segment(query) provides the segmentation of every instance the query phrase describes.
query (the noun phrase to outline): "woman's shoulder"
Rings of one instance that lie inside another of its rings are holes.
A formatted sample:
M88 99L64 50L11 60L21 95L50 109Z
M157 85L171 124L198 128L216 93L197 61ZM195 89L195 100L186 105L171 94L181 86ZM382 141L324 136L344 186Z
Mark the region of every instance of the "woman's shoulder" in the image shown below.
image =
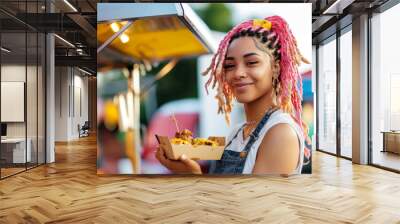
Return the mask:
M291 124L283 122L284 123L278 123L272 126L264 136L264 140L266 138L271 138L269 139L274 141L266 141L269 142L275 142L279 144L286 141L296 141L297 143L298 137L297 131L296 131Z
M302 132L300 126L299 126L291 115L281 110L277 110L274 114L271 115L271 118L269 122L267 123L266 128L268 130L269 130L278 125L281 127L275 129L279 132L283 129L290 129L290 127L293 128L296 133L302 135ZM288 124L286 125L281 125L283 124Z
M275 111L271 116L270 120L273 121L288 121L292 122L293 121L294 123L294 120L290 114L282 111L280 108L279 110Z
M290 125L286 123L280 123L275 125L264 135L258 148L257 156L257 160L259 164L271 164L271 167L274 167L275 172L282 173L292 173L296 169L299 159L300 148L299 145L298 135ZM258 168L262 167L262 165L258 165Z

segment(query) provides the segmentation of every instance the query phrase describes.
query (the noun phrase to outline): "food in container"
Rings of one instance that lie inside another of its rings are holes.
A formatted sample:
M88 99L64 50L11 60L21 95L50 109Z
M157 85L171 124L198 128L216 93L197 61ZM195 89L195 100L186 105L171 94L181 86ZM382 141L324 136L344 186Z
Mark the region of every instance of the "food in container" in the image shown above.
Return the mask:
M184 130L176 132L175 137L170 139L166 136L161 136L155 135L161 147L165 150L167 158L174 160L177 160L184 153L188 158L198 160L220 160L225 147L225 137L194 138L193 138L191 130L184 129Z

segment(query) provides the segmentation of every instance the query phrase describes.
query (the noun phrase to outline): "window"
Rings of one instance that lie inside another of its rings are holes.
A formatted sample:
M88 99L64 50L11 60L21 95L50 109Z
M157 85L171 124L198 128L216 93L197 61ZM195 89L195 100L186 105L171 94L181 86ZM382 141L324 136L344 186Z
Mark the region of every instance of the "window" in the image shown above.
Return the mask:
M372 154L371 155L373 164L386 167L391 169L400 170L400 102L398 98L400 95L400 65L398 61L398 55L400 51L400 46L399 41L400 37L400 33L392 28L397 26L398 21L400 21L400 6L399 4L381 13L374 15L371 19L371 24L372 34L371 38L372 42L371 57L372 62L371 83L371 100L370 98L371 109L370 113L371 119Z
M351 27L348 27L351 29L340 36L340 123L340 142L341 146L340 148L341 156L352 158L352 34Z
M333 37L332 40L324 44L319 46L318 51L318 113L318 149L324 151L332 153L336 153L336 41Z

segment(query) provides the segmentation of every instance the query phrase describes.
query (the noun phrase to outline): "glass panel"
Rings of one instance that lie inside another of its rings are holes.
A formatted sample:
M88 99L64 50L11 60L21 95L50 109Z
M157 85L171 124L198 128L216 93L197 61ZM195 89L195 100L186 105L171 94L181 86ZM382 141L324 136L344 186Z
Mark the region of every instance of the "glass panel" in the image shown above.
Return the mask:
M374 15L371 21L372 23L372 75L371 79L372 95L371 105L372 126L372 163L400 171L400 106L398 97L400 94L400 66L398 60L398 53L400 50L400 45L398 41L400 37L400 33L393 29L400 20L400 6L399 4L380 14Z
M14 27L9 23L14 23L13 19L4 14L0 13L1 23L2 23L1 44L2 49L1 52L1 104L0 108L1 112L1 120L3 127L3 136L1 142L2 178L16 173L25 170L26 162L30 160L31 151L26 149L26 121L25 117L26 79L27 70L26 61L26 35L25 30L14 30L18 27ZM20 3L19 7L23 7L24 3Z
M38 69L37 66L38 61L37 50L38 42L38 37L36 32L27 33L28 43L28 49L27 78L27 109L27 139L28 147L27 149L31 151L30 156L28 160L28 168L32 167L37 165L37 156L38 158L37 149L37 120L38 122L37 115L37 102L38 104L37 97L38 99L37 92Z
M341 131L341 155L351 158L352 156L352 32L351 30L340 37L340 66L341 70L340 85L340 109Z
M28 160L27 167L29 168L37 166L38 161L38 145L37 141L38 123L38 82L38 34L35 30L27 29L27 55L28 53L27 62L27 97L26 101L27 105L26 109L27 111L27 141L28 145L27 150L31 150L30 159ZM30 22L37 25L38 19L37 13L38 11L38 5L36 1L32 2L27 2L27 17Z
M319 64L318 73L319 77L318 78L319 91L318 92L319 121L318 134L318 141L319 149L325 151L336 154L336 38L334 40L322 45L318 49L318 66Z
M45 62L46 58L45 45L46 41L44 33L39 33L38 36L38 76L37 80L38 84L38 106L37 104L38 110L38 134L37 138L38 154L38 164L44 164L45 162L45 104ZM46 0L42 0L38 2L38 13L45 13L46 9Z
M39 34L38 57L39 61L38 66L38 164L42 164L45 163L45 61L46 57L45 50L45 34Z
M39 21L31 21L39 18L36 13L43 13L45 9L45 1L3 0L0 3L0 7L11 13L0 12L1 48L2 46L0 63L1 67L1 83L2 103L0 109L2 113L2 142L0 149L0 167L1 178L7 176L34 166L45 161L45 146L44 142L45 128L45 77L44 73L45 57L45 35L39 33L31 27L20 21L28 21L32 24L36 24ZM2 100L5 95L8 100Z

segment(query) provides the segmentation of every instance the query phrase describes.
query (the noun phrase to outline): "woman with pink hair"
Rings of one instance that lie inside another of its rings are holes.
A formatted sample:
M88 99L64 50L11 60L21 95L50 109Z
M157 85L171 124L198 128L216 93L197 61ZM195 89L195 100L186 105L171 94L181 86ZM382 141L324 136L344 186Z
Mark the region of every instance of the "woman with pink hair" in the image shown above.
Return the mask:
M232 101L235 99L244 105L246 122L236 126L229 137L221 160L212 163L209 174L300 174L304 157L309 158L311 152L304 146L304 138L307 138L308 130L301 118L302 80L297 67L303 62L309 63L300 53L297 46L296 40L284 19L278 16L272 16L264 19L255 19L246 21L233 28L224 38L221 42L217 52L212 59L211 64L202 75L210 75L205 87L207 92L210 85L218 91L216 97L219 106L218 113L224 113L226 120L229 124L229 115L232 109ZM202 173L199 164L183 155L176 161L167 159L162 148L159 148L156 154L157 159L165 166L176 173Z

